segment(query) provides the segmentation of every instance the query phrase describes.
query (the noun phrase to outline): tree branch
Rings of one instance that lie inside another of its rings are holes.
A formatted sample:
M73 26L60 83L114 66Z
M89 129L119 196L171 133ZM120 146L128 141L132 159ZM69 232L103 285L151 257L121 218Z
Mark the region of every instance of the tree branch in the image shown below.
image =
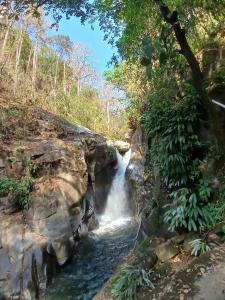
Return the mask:
M178 17L177 11L173 11L171 12L169 8L163 2L159 0L155 0L155 2L159 7L162 16L166 22L172 26L175 35L178 43L180 47L180 52L186 59L191 69L193 82L196 88L200 94L204 99L201 100L205 101L205 97L208 98L206 92L203 87L203 74L201 71L199 64L188 43L185 30L181 27Z

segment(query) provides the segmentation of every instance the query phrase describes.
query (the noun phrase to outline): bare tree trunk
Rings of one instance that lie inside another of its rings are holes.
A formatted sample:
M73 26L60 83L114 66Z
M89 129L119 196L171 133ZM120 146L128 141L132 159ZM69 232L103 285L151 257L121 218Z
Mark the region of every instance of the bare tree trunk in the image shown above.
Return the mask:
M57 55L56 66L55 70L54 85L54 97L56 101L56 96L57 82L58 68L59 61L59 57Z
M68 87L68 95L70 98L71 94L71 84L69 84Z
M9 35L10 30L10 26L8 25L5 33L3 42L0 54L0 61L3 62L4 60L5 50L7 43Z
M28 74L30 66L31 60L32 55L33 51L32 47L31 47L28 60L26 70L26 74Z
M32 70L32 85L33 97L35 96L36 86L36 79L37 63L37 54L38 42L36 41L33 52Z
M0 62L4 62L5 50L7 43L10 31L10 30L12 27L14 20L12 17L10 20L8 15L10 10L11 2L12 1L3 1L5 2L3 6L2 7L1 6L2 10L0 8L0 16L2 16L2 18L0 19L4 20L5 18L5 23L6 29L3 41L2 47L0 53Z
M14 81L13 94L16 95L16 93L18 82L18 77L19 67L21 52L23 40L23 28L21 28L19 35L19 37L17 41L16 54L15 70L14 77Z
M80 79L78 76L77 81L77 96L79 97L80 96L81 86Z
M66 83L66 63L64 60L63 69L63 88L65 95L67 94Z
M110 128L110 118L109 105L109 101L107 101L107 129L109 134Z

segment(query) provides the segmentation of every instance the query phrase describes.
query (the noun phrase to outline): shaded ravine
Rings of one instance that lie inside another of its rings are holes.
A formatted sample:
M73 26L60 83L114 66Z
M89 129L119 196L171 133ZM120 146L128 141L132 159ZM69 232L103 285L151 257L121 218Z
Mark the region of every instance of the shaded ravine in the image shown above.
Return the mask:
M81 240L78 251L70 263L66 266L58 273L53 282L47 291L46 300L65 300L70 299L87 300L91 300L113 273L119 261L129 253L134 246L137 230L137 223L130 217L129 208L126 190L125 172L130 158L130 150L122 157L117 151L118 164L118 168L116 173L107 199L107 203L105 213L98 218L100 224L99 229L92 232L86 237Z

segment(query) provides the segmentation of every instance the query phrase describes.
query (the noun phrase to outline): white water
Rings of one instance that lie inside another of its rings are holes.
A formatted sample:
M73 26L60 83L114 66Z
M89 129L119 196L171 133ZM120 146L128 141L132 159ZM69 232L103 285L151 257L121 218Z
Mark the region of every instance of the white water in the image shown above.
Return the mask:
M123 156L116 150L117 159L118 163L118 168L114 178L112 184L109 194L107 198L107 202L106 207L104 213L100 218L100 228L98 229L98 233L107 231L111 229L112 230L117 227L123 225L130 220L129 208L127 196L127 188L126 184L125 175L126 169L129 163L131 154L131 150L127 151Z

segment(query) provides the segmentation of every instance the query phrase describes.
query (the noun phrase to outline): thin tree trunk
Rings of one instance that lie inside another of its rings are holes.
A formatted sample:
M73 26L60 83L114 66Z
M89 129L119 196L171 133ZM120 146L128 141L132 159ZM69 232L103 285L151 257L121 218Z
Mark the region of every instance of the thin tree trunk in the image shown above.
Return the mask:
M5 33L3 42L0 55L0 61L3 62L4 60L5 53L5 49L7 44L8 39L10 30L10 26L8 25Z
M30 66L31 60L32 55L33 51L32 47L31 47L28 60L26 70L26 74L28 74Z
M10 31L12 27L14 20L14 18L9 19L8 13L10 10L11 1L5 1L4 8L6 9L3 9L4 12L2 16L3 19L6 18L6 29L3 41L2 47L0 53L0 62L4 62L5 50L8 40ZM7 11L7 14L4 13Z
M65 95L67 94L66 83L66 63L64 60L63 69L63 88Z
M71 94L71 86L73 85L69 84L68 85L68 95L70 98Z
M55 70L54 85L54 97L56 101L56 96L57 82L58 68L59 61L59 57L57 55L56 66Z
M109 101L107 101L107 124L108 134L110 130L110 118L109 105Z
M80 79L78 76L77 81L77 94L78 98L80 95L81 87L80 83Z
M34 48L33 54L32 69L32 85L33 97L35 96L36 88L36 79L37 63L37 54L38 42L36 41Z
M18 82L18 77L19 67L21 52L23 40L23 28L21 28L19 35L18 42L17 40L16 55L15 70L14 77L14 81L13 94L16 95L17 88Z

